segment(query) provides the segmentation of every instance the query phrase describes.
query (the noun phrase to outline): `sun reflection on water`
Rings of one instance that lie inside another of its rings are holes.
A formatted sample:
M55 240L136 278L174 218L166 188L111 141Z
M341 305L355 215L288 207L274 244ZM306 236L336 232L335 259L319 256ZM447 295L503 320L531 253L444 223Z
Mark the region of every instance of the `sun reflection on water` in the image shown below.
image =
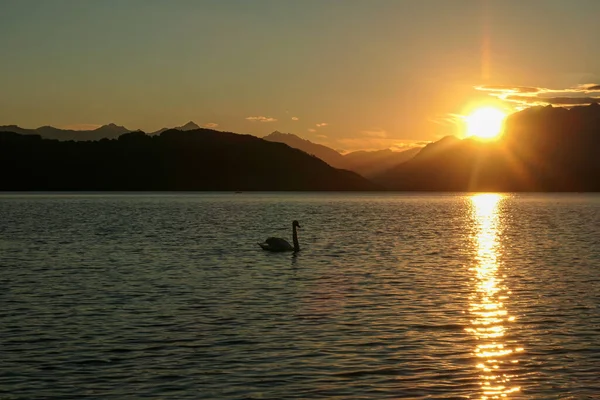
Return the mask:
M497 258L499 251L499 218L498 207L502 199L502 195L496 194L478 194L471 197L473 217L476 229L473 238L477 251L475 265L472 269L475 275L474 280L474 289L469 308L471 318L471 325L467 330L479 340L474 352L478 360L476 365L480 372L480 384L482 388L482 394L481 399L493 399L510 398L511 393L517 392L521 389L510 382L515 378L509 365L513 365L519 361L513 356L523 348L511 348L506 342L505 336L509 324L514 321L514 317L509 316L504 304L510 293L507 287L503 283L499 271Z

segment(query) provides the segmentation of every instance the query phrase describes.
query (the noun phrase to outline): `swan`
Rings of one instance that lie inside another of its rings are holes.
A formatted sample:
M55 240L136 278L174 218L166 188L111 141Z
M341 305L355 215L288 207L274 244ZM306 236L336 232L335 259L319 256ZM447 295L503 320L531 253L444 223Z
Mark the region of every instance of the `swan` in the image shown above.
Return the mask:
M293 247L289 242L284 239L275 237L270 237L266 239L264 243L258 243L259 246L264 250L275 252L293 251L296 252L300 251L297 232L297 228L301 228L297 220L294 220L292 224L293 234Z

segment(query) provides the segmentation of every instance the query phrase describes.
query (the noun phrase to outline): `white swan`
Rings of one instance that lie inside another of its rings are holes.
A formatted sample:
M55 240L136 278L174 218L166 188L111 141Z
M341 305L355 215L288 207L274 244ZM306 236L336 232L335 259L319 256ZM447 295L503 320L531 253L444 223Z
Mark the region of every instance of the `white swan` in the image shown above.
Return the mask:
M294 220L292 224L293 234L293 247L289 242L282 238L270 237L266 239L264 243L258 243L259 246L264 250L275 252L293 251L296 252L300 251L297 232L297 228L301 228L297 220Z

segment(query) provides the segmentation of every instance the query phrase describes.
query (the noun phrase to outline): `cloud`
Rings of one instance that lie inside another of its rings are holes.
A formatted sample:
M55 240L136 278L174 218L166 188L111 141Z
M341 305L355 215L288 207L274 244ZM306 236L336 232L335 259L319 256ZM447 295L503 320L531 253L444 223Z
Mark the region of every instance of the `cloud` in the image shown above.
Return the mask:
M215 128L219 126L217 123L215 123L209 122L211 123L207 123L203 124L203 127L208 128Z
M482 86L476 87L476 89L486 91L493 91L509 93L534 93L540 91L540 88L532 87L515 86L495 85L486 85Z
M82 131L89 131L97 129L101 127L103 125L95 124L70 124L72 125L62 126L61 129L71 130Z
M319 134L317 135L316 136L316 137L321 138L327 138L328 136L320 134Z
M565 106L584 105L593 103L600 102L600 97L545 97L523 96L508 96L505 100L528 103L533 104L541 105L548 104L554 105Z
M294 121L298 121L299 119L300 118L293 116L295 117L291 117L292 120Z
M248 120L252 122L275 122L278 120L276 119L271 117L259 116L249 116L251 117L246 117L246 120Z
M555 105L565 107L590 104L596 102L600 102L600 84L596 83L587 83L568 88L560 89L553 89L541 87L508 86L498 85L488 85L475 87L476 90L486 92L491 96L495 97L501 100L515 104L519 108L523 108L536 105Z
M307 130L309 131L307 132L309 132L313 133L316 132L316 130L311 128Z
M421 147L424 145L419 141L388 138L373 138L370 137L366 138L343 138L336 141L335 148L341 148L346 152L361 150L371 151L387 149L390 149L394 151L403 151L415 147Z
M451 127L464 120L464 116L459 114L451 113L447 114L438 116L431 118L430 117L430 121L434 123L439 125Z
M386 138L388 135L386 131L384 130L378 129L374 129L376 130L365 130L361 131L362 134L370 137L379 138Z
M317 122L316 127L324 127L329 125L329 124L324 122L322 123L318 123Z
M600 85L598 84L584 84L586 85L581 85L583 86L585 90L590 91L600 91Z

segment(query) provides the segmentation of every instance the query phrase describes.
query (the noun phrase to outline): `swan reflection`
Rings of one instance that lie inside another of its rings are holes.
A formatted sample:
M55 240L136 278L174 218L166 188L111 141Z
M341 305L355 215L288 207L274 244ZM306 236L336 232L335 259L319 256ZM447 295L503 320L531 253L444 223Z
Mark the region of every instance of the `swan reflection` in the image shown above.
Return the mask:
M499 251L499 205L502 199L502 195L496 194L479 194L471 197L473 219L475 228L473 238L476 250L476 262L472 270L474 274L474 288L470 303L471 326L467 329L478 339L478 344L474 350L480 375L480 384L482 388L482 399L510 398L511 393L518 392L520 388L511 384L511 380L517 377L513 374L514 366L518 361L513 355L522 348L513 348L507 342L505 337L509 324L515 319L509 315L504 303L508 300L509 290L504 284L500 273L497 259Z

